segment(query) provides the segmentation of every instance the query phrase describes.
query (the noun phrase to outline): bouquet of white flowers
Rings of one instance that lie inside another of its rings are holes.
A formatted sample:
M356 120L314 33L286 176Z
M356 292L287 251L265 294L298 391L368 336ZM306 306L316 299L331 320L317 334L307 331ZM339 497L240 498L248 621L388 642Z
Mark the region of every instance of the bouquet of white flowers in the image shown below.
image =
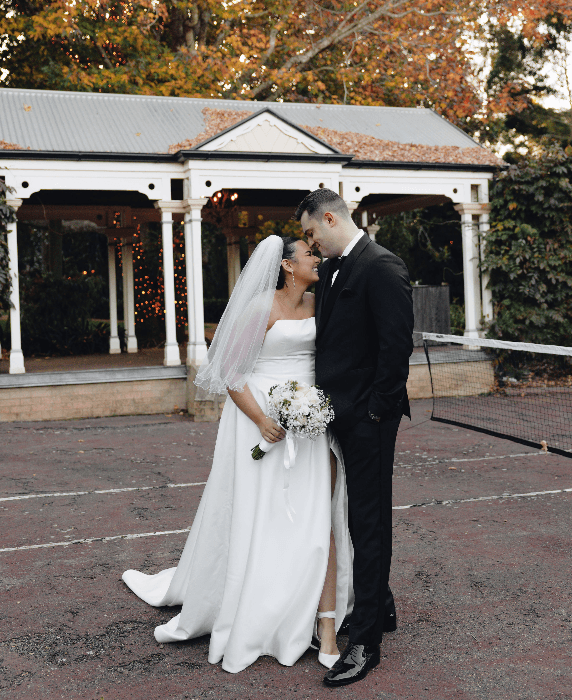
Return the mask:
M311 386L306 383L290 380L282 384L273 386L269 392L268 415L285 429L292 437L297 436L313 440L324 433L329 422L333 421L334 415L329 396L316 386ZM252 457L256 460L263 458L266 453L279 443L269 443L264 439L252 449Z

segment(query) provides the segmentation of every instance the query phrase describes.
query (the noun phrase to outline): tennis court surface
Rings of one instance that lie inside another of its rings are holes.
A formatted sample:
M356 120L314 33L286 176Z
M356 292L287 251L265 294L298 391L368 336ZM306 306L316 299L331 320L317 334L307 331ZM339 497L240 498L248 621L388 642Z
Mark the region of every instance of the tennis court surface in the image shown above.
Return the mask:
M207 663L208 638L172 645L157 645L152 630L176 613L174 608L153 609L138 599L121 583L121 574L127 567L153 572L176 564L208 475L218 424L192 423L185 416L167 415L0 425L0 563L4 588L0 640L0 697L15 700L225 699L319 700L323 698L403 700L567 700L572 698L572 508L572 459L455 426L430 421L430 400L413 402L414 421L403 420L397 446L394 486L394 557L391 582L398 606L398 630L384 638L381 664L361 683L333 691L320 685L324 672L314 651L307 652L292 669L265 657L235 676Z

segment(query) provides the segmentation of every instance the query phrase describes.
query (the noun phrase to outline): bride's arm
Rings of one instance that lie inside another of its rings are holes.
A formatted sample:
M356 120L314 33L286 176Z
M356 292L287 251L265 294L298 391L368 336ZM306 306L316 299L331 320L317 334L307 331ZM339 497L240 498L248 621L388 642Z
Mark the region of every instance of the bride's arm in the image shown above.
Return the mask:
M262 438L271 443L280 441L285 437L285 433L282 427L270 418L266 416L256 401L249 388L246 384L243 391L238 391L228 390L228 394L237 407L249 418L256 424L260 431Z

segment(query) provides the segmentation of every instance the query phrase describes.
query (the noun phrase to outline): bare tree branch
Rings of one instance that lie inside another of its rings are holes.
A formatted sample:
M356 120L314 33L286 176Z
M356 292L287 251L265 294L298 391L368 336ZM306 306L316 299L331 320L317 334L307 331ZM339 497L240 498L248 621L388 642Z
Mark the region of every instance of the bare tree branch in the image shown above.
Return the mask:
M360 10L369 9L369 3L363 2L350 12L332 33L324 37L314 45L303 52L290 57L277 72L277 77L281 77L293 68L305 66L317 55L327 49L342 42L353 34L358 35L362 32L372 32L372 25L382 17L401 18L411 14L415 14L426 17L444 14L450 15L457 13L447 11L430 13L426 13L415 8L401 12L396 12L397 9L407 4L408 0L389 0L373 12L369 12L351 23L350 18L355 18ZM255 98L267 90L276 82L272 78L262 82L250 92L251 96Z
M261 57L259 63L261 66L265 65L272 56L276 49L277 38L284 22L287 21L294 9L297 3L297 0L293 0L288 6L277 22L271 29L268 48ZM250 79L256 71L254 69L250 68L244 70L237 76L233 82L238 87L246 80Z
M113 69L113 66L110 60L102 46L99 45L94 38L93 42L96 47L101 55L103 60L105 64L108 69Z

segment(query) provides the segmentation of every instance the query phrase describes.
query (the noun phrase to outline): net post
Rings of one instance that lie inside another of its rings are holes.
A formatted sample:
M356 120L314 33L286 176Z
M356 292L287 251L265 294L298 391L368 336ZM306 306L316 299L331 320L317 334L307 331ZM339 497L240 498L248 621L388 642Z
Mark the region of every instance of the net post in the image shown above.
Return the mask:
M428 347L428 341L424 336L423 341L424 352L426 356L431 386L432 400L432 411L431 420L433 420L435 409L435 396L431 366Z

